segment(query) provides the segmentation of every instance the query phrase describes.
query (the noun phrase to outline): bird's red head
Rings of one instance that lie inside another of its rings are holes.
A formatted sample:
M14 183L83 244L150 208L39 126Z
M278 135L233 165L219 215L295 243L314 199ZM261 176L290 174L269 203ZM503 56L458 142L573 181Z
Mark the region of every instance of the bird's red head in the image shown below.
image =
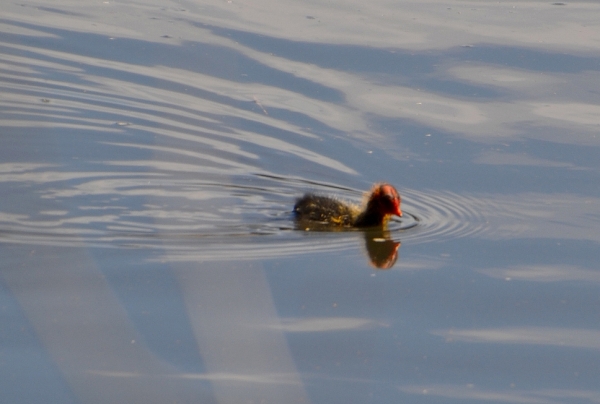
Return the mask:
M371 200L377 200L382 210L386 214L390 214L402 217L402 212L400 207L401 203L401 199L400 196L396 190L392 185L385 183L376 185L371 196Z

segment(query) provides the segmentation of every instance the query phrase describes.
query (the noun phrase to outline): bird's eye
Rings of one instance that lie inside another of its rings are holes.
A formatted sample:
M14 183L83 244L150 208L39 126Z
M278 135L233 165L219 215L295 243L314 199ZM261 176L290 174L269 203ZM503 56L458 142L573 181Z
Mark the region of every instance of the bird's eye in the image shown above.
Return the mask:
M397 198L395 195L391 194L387 193L389 194L385 194L384 197L390 201L392 201L392 202L398 199Z

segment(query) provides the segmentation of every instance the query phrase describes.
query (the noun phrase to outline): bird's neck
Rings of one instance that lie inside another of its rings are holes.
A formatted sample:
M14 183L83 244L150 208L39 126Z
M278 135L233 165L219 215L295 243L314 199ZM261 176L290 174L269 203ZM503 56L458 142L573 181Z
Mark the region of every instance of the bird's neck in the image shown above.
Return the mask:
M355 222L355 226L360 227L370 227L379 226L385 224L387 215L383 214L377 209L370 204L368 204L364 212L360 213L357 218Z

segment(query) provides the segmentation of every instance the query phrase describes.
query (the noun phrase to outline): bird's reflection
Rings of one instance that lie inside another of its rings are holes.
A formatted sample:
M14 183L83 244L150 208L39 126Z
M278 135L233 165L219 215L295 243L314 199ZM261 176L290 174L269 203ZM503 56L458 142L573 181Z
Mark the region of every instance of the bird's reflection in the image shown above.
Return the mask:
M378 269L391 269L395 264L398 259L401 242L393 240L389 231L381 228L376 228L363 231L366 250L372 266Z
M371 265L377 269L391 269L396 263L398 259L401 242L392 239L391 232L384 227L376 227L359 230L364 238L366 250ZM329 223L325 223L310 221L296 221L295 225L295 229L307 232L339 232L358 231L356 229L345 227L332 227Z

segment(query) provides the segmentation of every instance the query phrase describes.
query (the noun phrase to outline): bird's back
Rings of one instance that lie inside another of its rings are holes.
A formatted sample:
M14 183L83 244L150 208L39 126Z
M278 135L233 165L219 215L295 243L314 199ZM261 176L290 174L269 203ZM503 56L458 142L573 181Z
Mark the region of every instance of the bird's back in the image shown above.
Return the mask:
M355 208L336 199L329 197L310 194L306 194L302 198L298 199L294 207L294 212L298 221L318 222L325 223L337 226L352 226L356 215Z

